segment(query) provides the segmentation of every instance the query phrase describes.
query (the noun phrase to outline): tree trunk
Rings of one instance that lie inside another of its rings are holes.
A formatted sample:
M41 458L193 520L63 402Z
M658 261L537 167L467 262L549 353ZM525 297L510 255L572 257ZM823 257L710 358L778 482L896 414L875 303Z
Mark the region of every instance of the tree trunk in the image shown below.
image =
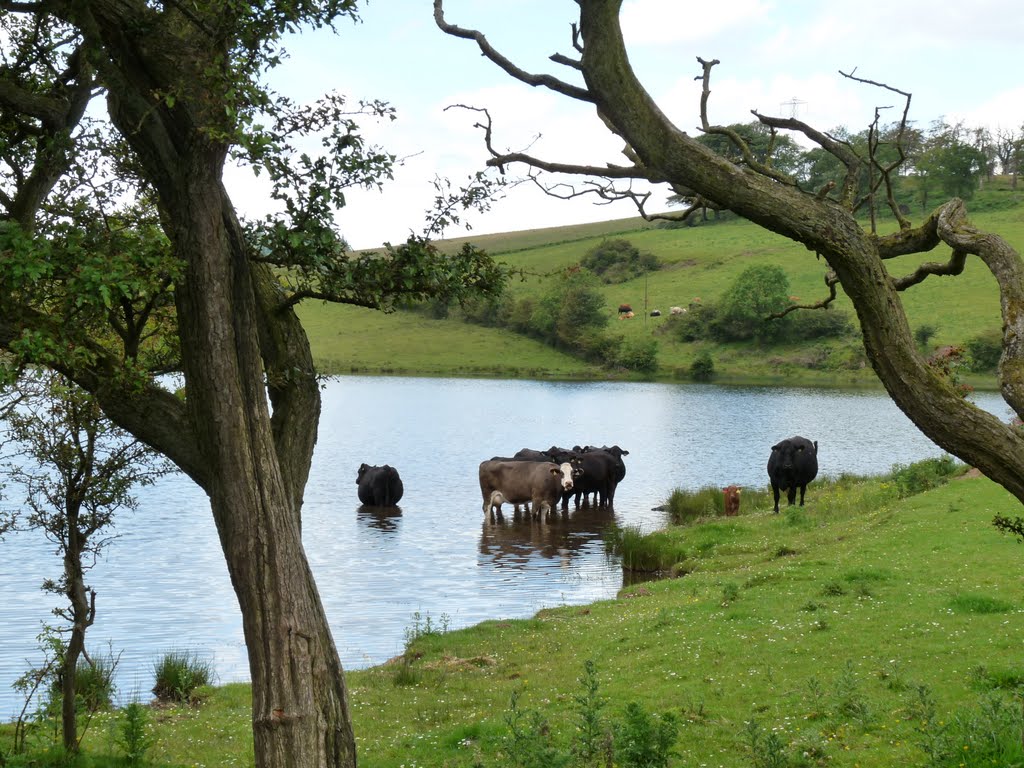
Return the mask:
M253 717L256 764L261 767L310 766L329 768L355 765L355 747L342 668L302 544L299 505L311 457L311 440L297 446L276 443L268 407L258 329L268 318L259 318L254 275L242 243L241 234L218 178L203 171L211 166L210 159L199 159L186 187L169 201L174 208L173 245L189 265L176 295L189 412L202 454L210 470L207 491L243 619L253 690ZM293 407L295 419L307 427L319 411L319 395Z
M350 768L356 765L355 743L342 667L301 541L300 509L315 442L320 403L307 339L293 312L275 306L271 275L249 260L239 223L220 179L233 126L221 127L226 111L209 80L228 53L211 49L211 41L200 28L194 40L176 39L178 29L133 27L142 38L124 38L123 4L91 1L87 10L104 46L109 49L103 67L111 119L135 151L155 189L173 251L185 266L185 275L174 288L186 394L185 405L199 463L167 439L157 446L202 485L208 496L242 617L252 683L254 750L257 768ZM173 104L160 100L161 93L178 94Z
M82 545L79 534L77 509L67 509L67 545L64 558L64 572L66 594L71 604L71 633L66 647L60 675L62 700L62 734L64 750L71 755L78 751L76 695L76 674L78 661L84 649L86 631L93 618L87 593L81 561Z

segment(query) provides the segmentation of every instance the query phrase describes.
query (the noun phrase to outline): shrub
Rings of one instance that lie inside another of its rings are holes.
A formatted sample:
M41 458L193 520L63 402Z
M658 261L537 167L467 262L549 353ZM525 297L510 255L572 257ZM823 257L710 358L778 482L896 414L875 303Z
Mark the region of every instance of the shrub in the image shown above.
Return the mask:
M116 664L113 660L97 657L90 662L83 658L79 660L75 670L75 688L76 708L80 711L92 713L111 708L115 689L113 676ZM60 679L55 677L50 685L47 707L59 713L62 696Z
M937 331L937 329L934 325L928 324L923 324L914 330L914 339L920 348L925 348Z
M196 688L210 684L213 677L213 668L210 662L200 659L197 653L184 651L172 651L164 655L154 666L155 684L152 691L160 701L171 701L186 702L191 701L192 695Z
M672 748L678 735L679 721L673 713L667 712L660 715L650 715L637 702L630 702L626 707L623 720L615 725L614 746L615 764L627 768L664 768L669 765L669 760L675 753Z
M139 766L144 764L146 753L155 741L147 732L148 715L145 707L137 702L132 702L124 708L122 721L117 739L125 753L125 761L128 766Z
M968 369L973 372L982 372L994 370L997 366L1002 353L1002 336L1000 331L991 331L972 338L965 343Z
M853 324L848 314L837 309L797 311L790 314L790 321L786 330L786 339L794 341L803 341L830 338L836 338L850 335L853 331Z
M654 373L658 366L657 354L658 348L657 342L653 339L644 339L625 342L617 352L613 360L613 364L624 369L644 373Z
M784 271L776 265L755 265L744 270L722 297L719 317L712 329L719 341L731 341L756 340L760 342L773 341L784 337L792 320L790 315L771 320L765 319L792 305L789 295L789 281Z
M653 254L640 252L632 243L624 239L607 239L590 249L581 260L580 265L601 277L605 283L620 283L658 269L660 265Z
M713 338L712 330L717 320L718 314L717 308L713 304L693 303L687 308L687 312L681 315L670 316L671 327L679 340L683 342L692 342Z
M963 467L950 456L946 455L938 458L927 459L908 465L894 465L892 472L893 480L900 498L905 498L945 484L952 477L962 472Z
M711 356L706 350L697 355L691 364L689 370L690 376L694 381L703 382L710 382L714 377L715 373L713 360Z

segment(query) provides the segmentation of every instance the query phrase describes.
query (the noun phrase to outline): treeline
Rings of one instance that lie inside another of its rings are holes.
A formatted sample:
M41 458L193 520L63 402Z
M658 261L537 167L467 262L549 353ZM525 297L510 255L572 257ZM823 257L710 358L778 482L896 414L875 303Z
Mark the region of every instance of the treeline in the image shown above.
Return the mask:
M860 205L874 195L879 203L886 193L881 181L881 168L892 168L888 176L894 198L904 214L915 208L926 212L939 196L970 199L976 190L999 171L1010 178L1011 189L1015 189L1024 154L1024 125L1010 130L971 127L962 122L952 124L940 119L925 128L897 123L873 127L855 134L840 126L828 134L861 160L855 195ZM740 164L757 164L770 168L809 192L838 197L842 192L847 169L837 156L819 147L804 149L790 135L778 134L756 120L749 123L726 126L726 132L701 134L697 139L715 152ZM706 220L709 209L700 201L684 192L671 197L670 202L696 207Z

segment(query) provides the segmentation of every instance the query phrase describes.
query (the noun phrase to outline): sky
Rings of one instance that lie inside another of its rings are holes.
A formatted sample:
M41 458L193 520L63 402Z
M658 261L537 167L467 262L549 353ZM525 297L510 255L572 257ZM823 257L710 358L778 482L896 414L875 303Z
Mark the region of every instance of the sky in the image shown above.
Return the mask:
M917 0L858 0L857 4L794 0L724 0L714 3L679 0L624 0L621 16L630 61L646 89L681 130L698 135L701 68L696 57L721 60L712 74L709 116L713 123L750 122L752 109L769 115L797 116L820 130L843 126L857 132L869 126L876 107L892 106L883 113L897 120L903 109L902 97L843 78L841 70L913 93L909 118L924 128L939 119L990 129L1018 129L1024 122L1024 77L1016 47L1024 36L1024 17L1017 0L974 0L971 4ZM458 186L486 163L487 155L475 113L447 106L459 104L488 108L493 119L494 142L500 149L525 150L546 159L590 164L623 163L622 144L603 127L592 106L517 82L480 55L474 42L445 35L434 25L431 0L371 0L362 3L359 23L341 22L335 31L301 32L288 41L289 60L272 74L272 87L300 102L311 102L328 90L343 93L351 100L383 99L397 110L397 120L360 123L366 139L402 159L394 177L381 191L352 189L338 217L339 229L353 248L373 248L421 232L434 196L433 179L444 176ZM526 71L548 73L579 85L578 73L548 59L554 52L574 56L570 30L579 10L574 0L445 0L448 22L482 31L497 49ZM452 227L444 237L504 232L636 216L633 204L596 205L589 199L557 200L531 185L521 185L482 214L469 213L463 218L472 228ZM232 170L225 179L241 214L258 217L274 208L259 183L247 172ZM650 209L664 211L668 190L654 192Z

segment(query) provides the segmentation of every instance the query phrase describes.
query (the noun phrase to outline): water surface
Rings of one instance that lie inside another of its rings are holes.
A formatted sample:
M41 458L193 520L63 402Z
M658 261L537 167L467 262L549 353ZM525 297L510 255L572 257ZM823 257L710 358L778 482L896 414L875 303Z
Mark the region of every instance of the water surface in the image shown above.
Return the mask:
M344 666L357 670L400 654L406 633L418 621L458 628L487 619L528 617L543 607L584 603L613 596L622 584L621 568L603 554L600 533L611 521L652 529L664 522L655 510L677 486L691 490L706 485L766 486L766 460L772 443L798 433L819 442L820 475L887 472L892 466L942 454L881 392L726 387L691 384L583 383L352 376L326 382L320 433L304 507L303 537ZM153 660L168 650L194 650L214 663L220 683L249 679L239 614L205 495L185 477L175 475L139 492L140 509L117 520L118 538L87 577L98 593L96 624L88 631L91 651L121 653L117 682L122 698L149 698ZM616 444L628 450L626 477L617 491L615 511L583 510L544 524L507 519L496 524L485 523L477 478L479 461L527 447L545 449L551 445ZM21 703L9 685L40 657L33 641L55 600L38 589L43 579L59 576L60 562L41 535L15 534L0 544L0 720L14 716ZM399 508L391 512L361 508L356 494L355 473L362 462L397 466L406 490ZM977 404L1006 419L1010 411L994 393L978 395ZM8 489L5 504L17 502Z

